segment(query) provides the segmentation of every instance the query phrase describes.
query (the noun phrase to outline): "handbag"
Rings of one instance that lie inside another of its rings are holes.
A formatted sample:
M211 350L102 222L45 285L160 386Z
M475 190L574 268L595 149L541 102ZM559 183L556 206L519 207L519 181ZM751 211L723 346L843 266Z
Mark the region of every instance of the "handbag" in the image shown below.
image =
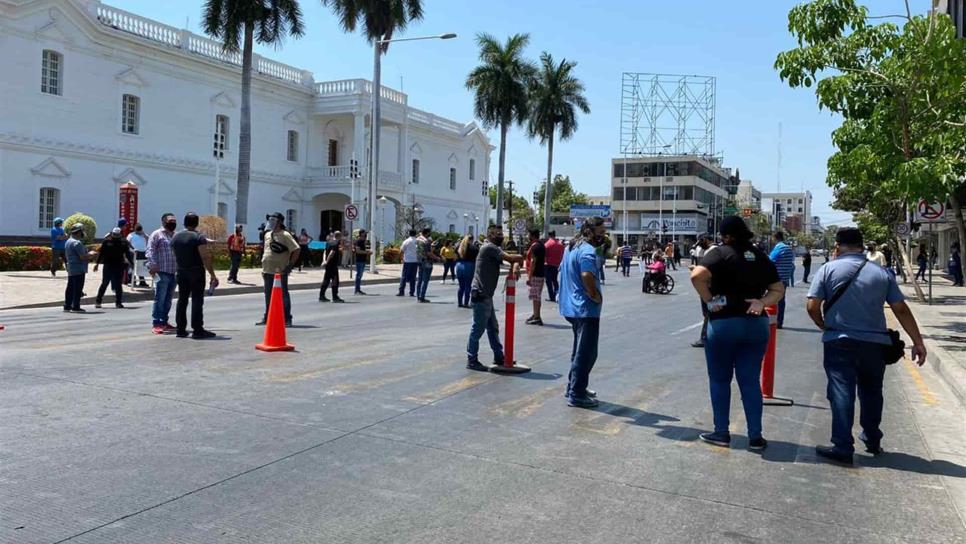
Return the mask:
M272 252L277 254L286 253L288 250L287 246L275 240L274 236L272 236L269 246Z
M886 334L890 340L890 345L882 345L882 353L885 365L893 365L904 357L905 344L898 331L892 329L888 329L884 332L878 331L855 331L858 332L870 332L876 334ZM868 261L865 259L852 275L833 295L823 306L823 315L827 315L832 306L837 302L854 281ZM830 328L826 327L826 330L835 330Z

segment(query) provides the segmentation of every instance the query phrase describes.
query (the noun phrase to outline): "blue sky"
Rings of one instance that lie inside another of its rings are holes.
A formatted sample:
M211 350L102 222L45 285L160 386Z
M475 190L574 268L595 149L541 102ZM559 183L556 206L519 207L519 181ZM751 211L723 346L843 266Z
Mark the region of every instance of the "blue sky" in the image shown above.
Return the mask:
M798 2L789 0L747 0L743 2L647 0L424 0L425 19L408 29L407 36L456 32L459 39L394 44L383 61L383 84L405 90L412 105L462 122L472 119L472 95L464 86L466 74L478 63L474 36L482 30L501 38L513 33L527 32L531 35L530 57L537 58L542 51L579 62L575 73L583 80L593 113L580 119L580 128L572 139L555 145L554 174L568 174L578 190L591 194L608 194L610 159L619 155L620 85L622 72L639 72L710 75L717 77L716 143L728 166L739 168L743 179L752 179L764 192L776 189L778 122L782 122L782 158L781 181L783 190L811 189L815 199L813 212L827 224L847 222L849 214L830 209L831 191L825 184L826 161L831 152L830 133L839 123L830 113L818 111L813 91L785 87L772 67L776 54L795 45L786 29L788 10ZM301 0L308 32L299 40L290 39L278 49L258 48L258 53L313 72L318 81L372 76L372 52L361 35L344 35L330 11L317 0ZM529 197L546 172L546 149L515 128L508 139L507 176ZM105 0L108 4L172 25L199 32L201 0ZM890 14L904 11L900 0L874 0L872 14ZM914 9L928 10L928 0L914 0ZM491 131L492 144L498 145L499 132ZM490 179L496 181L496 151Z

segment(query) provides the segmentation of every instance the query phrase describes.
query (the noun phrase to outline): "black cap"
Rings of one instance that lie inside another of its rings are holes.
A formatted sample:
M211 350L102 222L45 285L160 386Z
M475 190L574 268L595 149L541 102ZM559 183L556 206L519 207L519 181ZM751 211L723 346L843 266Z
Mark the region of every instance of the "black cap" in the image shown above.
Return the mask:
M742 218L738 216L728 216L723 219L719 228L719 233L723 236L731 236L739 240L746 241L751 239L755 236L750 230Z
M836 243L849 246L857 246L861 247L863 244L863 235L861 229L854 227L842 227L837 232L835 238Z

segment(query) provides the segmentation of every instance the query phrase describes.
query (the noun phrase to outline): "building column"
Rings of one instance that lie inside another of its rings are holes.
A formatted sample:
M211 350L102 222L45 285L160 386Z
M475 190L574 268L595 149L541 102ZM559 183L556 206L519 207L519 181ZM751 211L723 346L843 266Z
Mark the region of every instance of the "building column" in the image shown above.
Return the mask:
M400 173L403 186L404 188L412 173L407 171L406 163L407 165L408 135L408 124L404 122L403 124L399 125L398 131L399 131L398 141L397 158L398 170Z

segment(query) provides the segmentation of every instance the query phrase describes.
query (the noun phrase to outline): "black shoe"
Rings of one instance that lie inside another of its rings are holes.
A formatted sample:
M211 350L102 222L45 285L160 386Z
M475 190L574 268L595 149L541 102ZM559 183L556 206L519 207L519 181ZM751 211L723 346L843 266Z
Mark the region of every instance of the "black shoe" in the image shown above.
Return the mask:
M126 307L122 304L115 304L115 308L119 309L123 309Z
M363 291L359 290L360 291L355 291L354 295L360 295L364 296L368 294Z
M285 327L291 327L293 323L293 320L291 319L286 319L285 322Z
M404 293L400 292L395 295L398 297L404 297L405 295Z
M468 359L466 366L467 369L477 371L485 372L489 370L489 368L481 363L477 359Z
M753 451L760 451L764 450L767 446L767 441L762 436L757 438L753 438L749 440L749 449Z
M191 335L193 339L206 339L215 337L217 334L211 331L203 329L199 331L193 331L192 335Z
M267 324L267 320L263 318L263 319L255 323L256 326L264 326Z
M872 441L867 439L865 433L861 432L859 438L864 444L867 452L873 455L879 455L884 453L884 452L879 441Z
M703 441L710 444L722 447L730 447L730 433L726 432L719 432L703 433L698 436Z
M101 301L95 301L95 308L102 308L102 305Z
M342 299L338 297L333 297L332 302L335 303L342 303L346 302Z
M143 280L138 284L138 287L147 288L150 286ZM237 281L233 281L235 282L230 282L233 283L237 283Z
M541 319L538 318L536 319L527 320L526 323L532 325L543 326L544 324Z
M597 397L597 392L593 390L587 389L586 392L586 396L590 398L596 399ZM571 396L569 392L570 391L566 391L564 395L565 398L569 398Z
M599 402L595 399L589 396L585 397L576 397L572 396L568 398L568 405L572 407L587 408L593 408L599 406Z
M705 346L705 342L702 340L698 340L691 343L691 347L698 348L702 348Z
M70 311L74 313L84 313L88 312L84 309L80 307L76 307L78 308L72 308Z
M321 302L332 302L328 298L324 296L320 296L318 300Z
M429 299L421 298L416 300L420 303L430 303Z
M815 446L816 454L820 457L851 466L854 462L853 454L841 451L832 446Z
M69 307L64 307L63 310L65 312L71 312L71 308Z
M180 330L176 331L176 337L180 338L184 338L188 337L189 333L185 330Z

